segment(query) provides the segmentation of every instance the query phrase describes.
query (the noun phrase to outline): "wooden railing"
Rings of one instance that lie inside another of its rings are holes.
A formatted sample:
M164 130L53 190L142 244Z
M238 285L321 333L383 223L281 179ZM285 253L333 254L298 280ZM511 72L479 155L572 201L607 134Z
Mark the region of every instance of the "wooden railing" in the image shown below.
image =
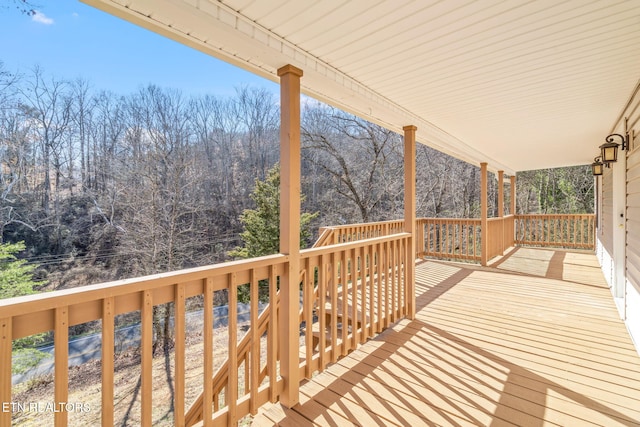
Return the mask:
M329 226L320 228L319 237L313 246L314 248L319 247L354 241L400 233L404 231L404 220L387 221L367 223L352 224L341 226Z
M301 262L306 273L303 289L303 311L305 346L305 358L301 365L304 375L309 379L314 371L324 369L327 364L345 355L358 345L406 315L408 301L406 276L408 263L414 260L413 248L409 247L410 233L397 233L392 235L343 244L303 250Z
M519 245L589 249L593 250L595 247L595 215L591 214L576 214L572 215L550 214L542 215L517 215L515 218L515 243Z
M51 402L69 402L68 369L69 327L97 320L101 321L102 348L101 407L102 425L114 425L114 340L116 316L139 312L140 326L140 421L142 425L150 425L158 421L153 418L153 363L154 325L153 310L161 304L174 303L173 334L175 338L173 375L174 403L174 416L177 421L185 418L185 355L186 299L193 297L200 298L203 309L202 383L204 400L213 403L202 407L204 416L225 422L229 419L238 419L268 401L277 399L282 387L282 380L278 379L277 360L277 323L275 311L266 310L258 317L258 282L268 286L270 302L275 303L277 279L287 266L286 258L282 254L175 272L24 297L0 300L0 402L11 402L11 368L12 340L44 332L54 331L54 392ZM217 393L214 372L214 322L213 315L214 293L223 290L228 297L228 338L227 342L229 374L225 386L225 406L214 413L214 398ZM245 284L251 287L251 307L250 332L238 343L237 301L238 287ZM59 410L47 424L67 425L69 412ZM0 412L0 425L11 425L11 412ZM264 345L267 356L262 362L259 357ZM239 378L239 373L245 373L244 378ZM266 340L260 339L266 331Z
M488 218L487 223L487 260L503 254L507 249L516 245L545 246L552 247L594 249L595 235L595 216L591 214L559 215L543 215L508 215L501 218ZM481 220L477 218L471 219L447 218L418 218L416 224L416 257L467 260L477 262L481 260ZM403 231L403 220L320 228L320 236L313 247L320 247L347 241L354 241L370 237L383 236Z
M98 320L102 340L101 357L102 375L100 379L102 425L123 424L114 417L115 332L116 316L136 314L140 322L140 424L151 425L158 421L154 403L153 365L154 329L154 308L164 304L173 304L172 330L175 344L173 362L173 416L177 424L192 425L203 419L222 424L233 424L268 401L278 401L284 382L279 376L278 331L277 286L280 275L288 268L287 257L282 254L67 290L10 299L0 300L0 404L12 402L12 340L53 330L55 346L53 402L67 402L73 390L69 391L69 327ZM408 233L400 233L365 240L305 250L301 254L301 356L299 365L302 377L310 377L314 371L321 370L406 314L407 308L407 265L414 260ZM203 319L200 380L203 391L190 407L186 408L185 389L194 376L193 372L186 373L186 353L187 299L201 301ZM225 356L217 354L213 346L225 337L214 328L213 307L216 292L226 294L229 309ZM250 319L247 325L239 325L237 309L239 287L244 285L250 288ZM43 423L65 426L74 414L62 410ZM258 303L260 287L268 289L269 304L260 313ZM11 411L1 411L0 426L11 425Z
M510 247L514 246L514 215L509 215L504 217L490 218L487 220L488 236L487 248L488 254L487 259L489 260L497 256L501 256Z
M481 248L480 243L480 219L429 218L421 218L417 220L417 233L416 237L417 257L432 257L446 259L457 259L464 260L479 261Z

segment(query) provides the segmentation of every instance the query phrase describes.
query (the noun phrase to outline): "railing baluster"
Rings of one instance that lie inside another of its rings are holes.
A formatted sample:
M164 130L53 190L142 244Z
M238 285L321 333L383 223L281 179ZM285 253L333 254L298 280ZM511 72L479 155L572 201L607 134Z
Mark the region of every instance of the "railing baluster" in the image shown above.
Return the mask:
M338 359L337 336L337 322L338 300L338 292L339 274L343 276L344 272L339 272L339 269L343 270L344 266L341 262L339 253L334 252L331 255L332 274L331 293L331 347L331 360L334 364Z
M102 299L102 341L101 345L102 357L102 362L101 399L102 403L101 408L101 415L102 425L111 427L114 423L113 411L114 405L114 339L115 299L112 297Z
M213 395L212 385L213 373L213 326L214 322L213 313L213 278L207 278L204 282L203 296L204 302L203 349L204 356L203 365L203 418L205 427L212 425L212 401L214 404L214 409L218 409L218 397Z
M174 413L174 424L177 426L184 426L185 406L185 337L186 325L185 314L186 306L185 285L181 283L175 285L174 319L175 339L175 372Z
M359 311L358 312L362 319L358 332L358 339L357 337L358 344L364 341L363 337L364 337L367 326L366 320L367 314L367 308L366 304L367 298L368 278L367 263L367 252L369 245L357 248L357 252L359 271L358 277L360 285L358 288Z
M12 318L9 317L0 319L0 405L9 404L12 402L12 351ZM0 411L0 427L11 427L11 411Z
M392 271L391 273L392 265L392 261L391 246L389 242L385 242L385 264L384 268L385 276L385 283L384 296L385 300L384 307L384 327L388 328L390 324L391 290L392 292L391 285L392 287L391 281Z
M375 264L375 269L376 295L375 299L376 309L376 314L375 327L372 327L372 334L381 332L382 304L382 254L383 248L381 243L378 243L374 246L376 247Z
M395 305L394 309L396 322L401 316L402 308L402 288L403 284L402 279L403 275L402 254L402 242L398 240L394 242L395 249L396 267L395 282L396 280L395 289Z
M227 395L228 413L227 424L230 426L237 424L237 409L238 387L238 366L237 343L237 292L236 273L230 273L228 276L228 302L229 306L228 323L228 332L229 340L228 344L229 360L229 372L227 390Z
M367 338L373 336L374 326L374 321L375 309L374 305L375 289L374 287L375 283L375 252L374 245L369 245L368 248L368 292L369 321L367 324L366 330L363 336L363 341L366 341Z
M342 330L342 356L348 354L349 347L348 332L348 323L347 319L348 315L348 301L349 287L348 283L349 273L349 263L347 251L341 251L342 255L341 270L342 294L342 308L341 312L342 316L341 320Z
M392 323L397 320L397 301L399 270L397 248L397 241L395 242L391 242L390 246L391 262L391 277L390 314L390 318Z
M152 426L152 404L153 386L152 382L153 356L153 308L152 291L147 290L142 292L141 325L141 355L142 359L141 364L141 424L145 426Z
M466 236L465 234L466 255L471 257L475 260L475 226L472 222L468 221L465 225L465 230Z
M352 333L350 345L352 349L356 348L358 344L358 291L359 284L358 257L358 251L355 247L351 252L351 268L352 274L351 297L351 305L352 303L350 318L351 316L351 325ZM347 317L350 315L345 313ZM364 287L364 284L359 285Z
M327 280L328 272L325 263L328 257L321 253L318 270L318 311L319 331L320 329L319 338L319 370L323 371L327 363L326 346L326 318Z
M250 394L249 388L251 379L250 368L250 353L249 351L244 354L240 363L244 365L244 384L242 392L242 396ZM240 398L240 390L238 394Z
M277 290L277 280L275 266L271 265L269 268L269 323L267 333L267 367L269 379L269 400L273 403L277 401L278 394L277 391L277 344L278 340L277 333L278 329L277 320L278 305Z
M471 256L475 261L476 257L475 248L475 243L476 227L474 222L470 221L466 227L467 233L467 254Z
M60 404L64 405L68 399L68 330L69 324L68 320L69 310L68 306L55 308L54 350L54 400L56 405ZM68 421L68 414L63 408L54 413L55 427L63 427L67 425Z
M478 259L477 258L476 245L476 238L477 232L475 223L470 224L471 236L471 252L474 260Z
M314 303L313 298L314 291L313 280L313 275L309 257L305 260L301 260L301 266L304 272L303 279L303 300L305 327L305 377L310 379L313 372L312 360L313 356L313 333L312 329L313 319L313 307Z
M251 333L250 362L250 366L244 366L250 373L250 381L245 384L245 390L249 383L250 397L250 414L255 415L258 410L258 388L260 384L259 376L260 366L260 337L258 328L259 292L259 284L255 273L255 269L251 269L250 274L250 329Z
M404 295L403 291L404 285L404 273L405 267L404 262L404 248L403 241L399 240L395 242L396 250L396 296L396 320L401 319L403 314L404 300Z
M406 307L404 298L405 294L404 289L406 284L405 275L405 271L407 266L404 261L405 261L404 254L404 241L398 239L398 318L401 319L404 315L404 308Z

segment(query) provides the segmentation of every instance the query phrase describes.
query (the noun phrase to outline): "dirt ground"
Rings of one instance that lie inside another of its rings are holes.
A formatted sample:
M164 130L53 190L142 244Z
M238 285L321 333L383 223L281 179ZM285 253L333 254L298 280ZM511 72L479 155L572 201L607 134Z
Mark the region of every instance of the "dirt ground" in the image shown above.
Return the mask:
M77 367L70 367L69 372L69 395L68 402L75 405L73 411L69 411L69 426L81 425L86 426L101 425L101 360L96 360ZM121 426L129 426L140 425L140 355L137 349L117 355L115 363L114 384L114 424ZM13 394L13 402L29 404L37 403L46 410L22 411L13 411L12 426L53 426L54 412L45 406L54 402L54 391L53 376L48 375L14 387ZM171 351L168 358L163 354L153 356L153 426L173 426L173 391L174 357L175 353ZM187 410L201 393L203 388L203 346L201 333L187 335L185 373L185 405ZM214 372L227 359L228 343L228 328L216 328L214 338ZM261 345L262 359L266 361L266 337ZM239 374L239 392L244 389L242 367ZM240 329L239 334L245 333L247 327ZM243 424L247 424L250 420L244 420Z

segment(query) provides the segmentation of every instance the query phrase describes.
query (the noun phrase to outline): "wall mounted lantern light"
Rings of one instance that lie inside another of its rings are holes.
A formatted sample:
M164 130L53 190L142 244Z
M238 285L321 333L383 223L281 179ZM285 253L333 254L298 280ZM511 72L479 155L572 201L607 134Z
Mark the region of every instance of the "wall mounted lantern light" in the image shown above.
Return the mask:
M608 164L617 161L618 148L620 145L622 150L626 150L629 148L628 135L624 136L620 134L611 134L606 137L606 143L600 146L602 163ZM615 138L620 138L621 144L614 142Z
M600 160L600 156L599 156L594 159L594 163L591 164L593 176L601 176L603 173L603 169L604 165Z

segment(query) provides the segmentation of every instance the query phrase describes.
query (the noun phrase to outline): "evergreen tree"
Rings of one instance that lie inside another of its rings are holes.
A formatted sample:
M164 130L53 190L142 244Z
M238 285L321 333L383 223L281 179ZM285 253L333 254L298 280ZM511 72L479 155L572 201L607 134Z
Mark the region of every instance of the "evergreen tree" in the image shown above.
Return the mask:
M34 281L32 277L33 271L38 267L35 265L27 265L27 260L18 260L15 255L25 249L24 241L13 244L5 243L0 245L0 299L14 297L31 294L35 292L34 287L42 284L44 282ZM46 334L37 334L13 341L13 353L12 374L22 373L37 366L40 362L47 354L38 350L35 346L40 344L44 341Z
M27 260L17 260L15 254L24 250L25 246L24 242L20 242L13 244L6 243L0 245L0 299L25 295L34 293L34 286L42 285L42 282L34 281L32 275L37 266L33 265L27 265Z
M244 230L240 235L244 245L229 252L230 256L238 258L250 258L279 253L279 217L280 195L280 170L277 164L268 171L264 181L256 180L256 185L250 196L256 205L256 209L247 209L242 213L240 220L243 225ZM310 222L317 217L319 213L302 213L300 220L300 246L304 248L311 235ZM304 201L304 195L300 199Z

